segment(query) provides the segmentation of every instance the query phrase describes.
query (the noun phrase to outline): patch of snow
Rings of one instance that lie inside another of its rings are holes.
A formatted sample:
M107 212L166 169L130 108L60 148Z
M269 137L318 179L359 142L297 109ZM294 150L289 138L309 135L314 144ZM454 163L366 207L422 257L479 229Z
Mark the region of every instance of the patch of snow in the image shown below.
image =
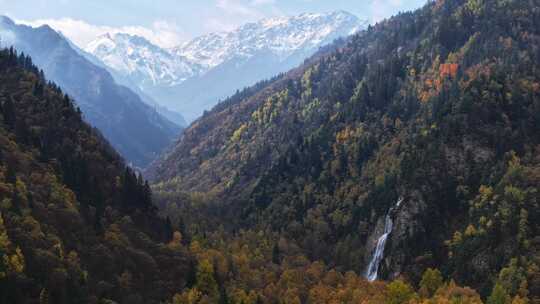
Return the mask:
M204 74L213 68L229 60L242 58L247 60L263 51L272 53L282 60L286 60L290 56L299 51L306 53L313 52L322 46L340 37L352 35L367 25L355 16L346 12L339 11L325 14L302 14L298 16L273 18L265 19L255 23L248 23L232 31L207 34L196 38L172 49L162 49L141 37L118 33L113 35L107 34L99 37L88 45L85 50L100 59L109 67L138 82L141 87L148 85L173 86L193 77Z

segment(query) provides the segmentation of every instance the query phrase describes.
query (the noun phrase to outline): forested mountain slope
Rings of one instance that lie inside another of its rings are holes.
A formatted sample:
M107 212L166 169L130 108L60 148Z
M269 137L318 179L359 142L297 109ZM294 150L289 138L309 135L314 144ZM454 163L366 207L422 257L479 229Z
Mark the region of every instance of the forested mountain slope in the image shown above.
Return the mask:
M53 84L47 82L29 57L17 54L13 49L2 49L0 55L0 303L161 303L184 288L192 266L191 256L183 249L163 244L172 238L172 231L165 221L157 217L148 184L127 167L121 158L98 132L83 122L81 111L74 106L74 101Z
M0 50L0 303L63 303L114 304L171 303L175 304L214 303L329 303L334 300L343 303L357 303L368 300L373 304L420 299L411 286L399 280L388 284L381 282L371 284L353 273L344 273L328 268L321 262L310 263L294 246L285 242L273 246L261 233L241 232L242 242L213 233L203 237L188 234L179 224L180 231L173 232L170 222L157 218L148 185L123 164L122 160L96 131L83 122L80 110L74 106L73 100L62 92L55 84L47 83L30 58L12 50ZM479 304L480 296L474 291L443 280L439 272L429 270L420 290L421 298ZM216 239L222 248L218 250L208 248ZM250 248L243 241L249 239L258 247Z
M264 231L271 242L281 240L304 253L311 260L321 260L340 269L364 272L384 227L386 213L402 197L404 202L391 214L395 223L387 244L380 271L382 278L404 277L416 283L427 267L439 267L446 277L479 289L486 296L496 282L505 286L512 296L526 290L536 302L540 295L539 249L540 123L540 1L501 0L437 0L414 12L401 14L378 24L355 36L344 46L329 54L314 57L302 66L282 76L241 93L219 105L188 128L173 150L149 170L163 205L171 215L176 209L194 231L205 231L213 227L234 232L241 228L251 231ZM194 212L194 199L205 206ZM187 203L178 202L181 194Z
M126 87L118 85L106 69L94 64L75 50L68 40L46 25L37 28L16 24L7 17L0 16L0 32L5 37L0 37L4 46L14 45L19 51L31 56L44 72L46 77L59 85L76 100L77 104L82 109L85 120L99 129L117 150L132 164L139 167L144 167L165 149L180 134L181 128L159 114L155 108L144 103L138 95Z

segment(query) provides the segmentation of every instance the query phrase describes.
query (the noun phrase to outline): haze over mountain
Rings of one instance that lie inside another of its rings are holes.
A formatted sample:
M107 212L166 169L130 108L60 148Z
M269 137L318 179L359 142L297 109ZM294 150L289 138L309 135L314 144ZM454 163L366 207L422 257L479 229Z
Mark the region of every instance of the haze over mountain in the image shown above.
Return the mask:
M20 51L32 56L34 60L44 71L47 78L55 82L74 98L81 109L86 120L99 129L118 151L130 162L137 166L144 166L156 157L180 132L180 126L173 123L158 113L155 108L144 103L139 96L126 87L118 85L106 69L93 63L84 56L65 38L46 25L36 28L16 24L7 17L0 17L0 28L4 45L13 45Z
M244 25L234 31L208 34L171 49L164 49L154 45L144 38L125 34L107 34L98 38L87 46L85 50L100 59L112 70L126 78L159 103L183 114L188 121L192 121L225 97L244 87L286 71L295 66L314 53L321 47L340 37L345 37L364 28L366 24L353 15L342 11L324 14L303 14L298 16L267 19Z

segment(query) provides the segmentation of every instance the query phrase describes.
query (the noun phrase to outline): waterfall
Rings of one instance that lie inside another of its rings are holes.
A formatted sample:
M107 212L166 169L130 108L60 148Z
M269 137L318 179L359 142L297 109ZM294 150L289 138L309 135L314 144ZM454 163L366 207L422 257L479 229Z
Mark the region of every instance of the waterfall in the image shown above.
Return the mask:
M386 243L388 237L391 233L393 228L393 221L392 217L395 209L399 208L399 207L403 201L403 198L400 198L397 202L397 204L389 210L385 218L385 222L384 233L379 237L376 248L371 259L366 272L365 277L371 282L377 280L378 276L378 272L380 264L384 257L384 251Z

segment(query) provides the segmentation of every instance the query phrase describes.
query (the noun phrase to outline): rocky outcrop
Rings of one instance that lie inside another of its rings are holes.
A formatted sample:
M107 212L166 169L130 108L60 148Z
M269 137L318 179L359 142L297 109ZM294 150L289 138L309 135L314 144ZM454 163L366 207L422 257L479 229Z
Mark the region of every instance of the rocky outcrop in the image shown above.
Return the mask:
M366 269L370 262L374 251L375 251L379 237L383 234L385 225L385 217L384 215L379 217L375 226L373 230L369 235L366 242L365 249L365 257L364 264L366 265Z
M426 232L422 219L426 216L427 205L419 192L413 192L408 195L399 209L394 216L394 229L389 241L387 249L387 254L381 266L382 271L384 276L388 278L395 278L399 276L404 272L406 267L411 265L411 259L415 258L414 252L418 247L418 243L422 241Z
M425 263L426 259L419 256L416 250L423 247L420 243L425 244L426 231L424 219L430 215L426 213L427 209L427 205L420 192L415 191L407 195L399 207L392 210L390 215L393 221L393 228L385 247L385 253L379 269L380 277L386 279L392 279L398 277L414 264L421 263ZM366 252L365 265L369 265L371 259L376 248L378 240L384 232L386 215L381 215L378 219L376 225L366 241Z

